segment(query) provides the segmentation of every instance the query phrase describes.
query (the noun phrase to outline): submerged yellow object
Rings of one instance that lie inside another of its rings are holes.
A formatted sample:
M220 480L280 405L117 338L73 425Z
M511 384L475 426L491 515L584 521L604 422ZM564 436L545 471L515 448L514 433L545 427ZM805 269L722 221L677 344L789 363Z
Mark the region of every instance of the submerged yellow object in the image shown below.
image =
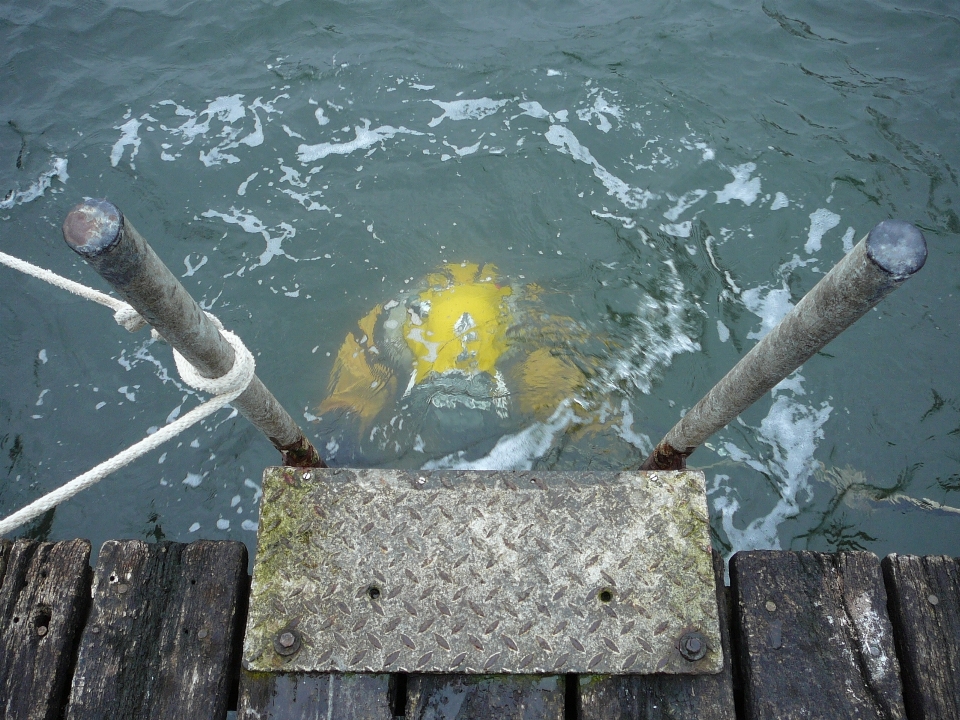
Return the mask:
M512 286L504 281L493 264L464 263L445 265L427 276L418 287L403 291L395 298L372 309L346 337L338 353L319 414L338 410L358 419L363 441L401 454L405 448L420 450L455 428L468 433L502 433L514 411L530 419L545 420L584 383L585 377L577 363L567 356L571 345L586 333L572 319L545 313L538 285Z
M428 288L419 295L419 303L408 315L403 325L403 336L416 359L415 384L422 382L431 372L441 374L456 370L471 374L479 372L494 374L496 364L507 349L506 331L514 319L506 300L512 293L511 287L498 285L497 270L493 265L464 264L445 266L442 271L427 276Z

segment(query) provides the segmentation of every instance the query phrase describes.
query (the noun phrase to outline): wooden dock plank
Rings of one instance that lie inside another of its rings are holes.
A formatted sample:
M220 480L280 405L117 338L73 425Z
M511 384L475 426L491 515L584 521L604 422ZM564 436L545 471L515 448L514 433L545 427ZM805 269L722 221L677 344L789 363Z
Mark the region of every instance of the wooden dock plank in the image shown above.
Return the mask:
M712 675L675 675L579 676L580 720L657 720L668 717L674 720L731 720L735 718L730 627L730 591L724 587L724 562L722 556L714 550L713 558L724 662L722 672Z
M944 556L919 557L893 554L883 560L882 565L890 602L890 610L903 678L905 704L911 719L960 718L960 560Z
M67 715L68 720L92 720L106 717L171 719L188 717L225 718L239 663L239 639L242 629L246 584L247 551L243 543L200 541L187 545L176 543L147 544L141 541L108 541L101 550L95 574L91 615L83 634Z
M502 675L494 676L440 675L410 675L407 681L407 703L405 717L409 720L494 720L563 720L565 711L565 676Z
M879 561L873 553L857 552L830 554L807 552L755 551L737 553L730 561L736 632L745 719L775 718L779 720L844 718L853 720L905 718L899 669Z
M76 646L89 604L90 572L89 566L90 542L81 540L52 543L18 540L9 547L0 593L0 719L54 720L61 717L69 690L72 665L76 654Z
M12 546L12 541L4 539L0 539L0 585L2 587L3 579L10 550Z
M314 720L318 718L335 718L339 720L392 720L390 676L385 674L371 675L348 674L256 673L243 670L241 674L237 720Z

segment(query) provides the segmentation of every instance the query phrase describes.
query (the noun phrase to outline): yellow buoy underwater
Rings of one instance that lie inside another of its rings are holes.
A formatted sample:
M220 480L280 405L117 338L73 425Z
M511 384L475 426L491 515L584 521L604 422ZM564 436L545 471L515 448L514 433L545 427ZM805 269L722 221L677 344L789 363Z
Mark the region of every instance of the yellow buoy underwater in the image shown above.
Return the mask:
M541 289L535 285L513 286L505 284L492 264L449 264L428 275L421 284L372 309L346 337L338 352L319 414L335 423L327 449L339 464L365 464L422 465L426 459L471 448L481 453L521 422L545 421L585 383L584 361L571 349L587 332L571 318L545 313L540 299Z

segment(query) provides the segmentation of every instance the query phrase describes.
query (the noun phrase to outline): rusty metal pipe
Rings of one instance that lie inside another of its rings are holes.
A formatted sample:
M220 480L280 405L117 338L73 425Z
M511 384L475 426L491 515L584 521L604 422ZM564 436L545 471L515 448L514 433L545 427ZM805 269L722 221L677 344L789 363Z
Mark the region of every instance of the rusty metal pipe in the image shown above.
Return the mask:
M710 436L722 428L780 382L915 273L924 265L927 255L925 238L919 229L904 221L888 220L880 223L849 253L744 357L671 429L640 467L644 470L682 469L688 456Z
M104 200L87 200L70 210L63 224L63 236L69 247L85 260L173 347L206 378L222 377L234 364L234 351L205 313L116 206ZM271 443L281 452L283 464L298 467L326 467L318 453L297 424L255 375L248 387L233 403L238 410L270 439Z

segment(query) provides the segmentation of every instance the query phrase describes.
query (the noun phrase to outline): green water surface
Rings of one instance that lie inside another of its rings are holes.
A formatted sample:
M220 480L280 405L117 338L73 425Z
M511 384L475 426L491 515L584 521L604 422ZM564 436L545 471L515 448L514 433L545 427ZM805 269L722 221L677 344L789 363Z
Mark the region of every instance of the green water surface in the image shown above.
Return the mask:
M725 551L761 547L956 555L960 536L960 448L958 143L960 10L947 0L819 2L323 2L38 2L0 2L0 241L0 249L102 289L103 282L64 247L59 228L68 209L85 197L107 197L122 209L196 298L242 336L257 357L258 373L334 463L566 468L621 467L636 460L870 228L890 216L914 222L926 234L931 259L918 275L691 458L690 465L706 469L715 545ZM338 347L370 308L401 293L443 263L495 263L507 284L542 287L543 315L563 315L587 332L568 352L589 371L590 385L565 402L584 405L604 431L586 436L559 410L547 419L514 414L492 435L455 427L450 447L419 448L415 432L351 436L342 417L316 417ZM5 515L127 446L198 402L177 376L167 346L117 328L108 311L0 267L0 515ZM254 546L261 470L278 456L246 421L227 410L20 531L41 538L235 538Z

